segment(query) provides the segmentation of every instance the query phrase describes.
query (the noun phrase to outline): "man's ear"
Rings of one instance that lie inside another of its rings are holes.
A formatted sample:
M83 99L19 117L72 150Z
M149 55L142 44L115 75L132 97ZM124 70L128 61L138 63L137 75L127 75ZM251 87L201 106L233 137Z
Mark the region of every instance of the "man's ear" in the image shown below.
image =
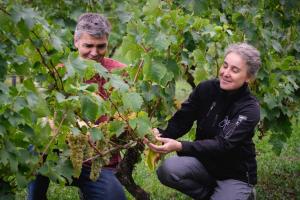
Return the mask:
M78 39L75 38L75 36L74 36L74 40L73 40L75 48L78 48L79 43L78 45Z

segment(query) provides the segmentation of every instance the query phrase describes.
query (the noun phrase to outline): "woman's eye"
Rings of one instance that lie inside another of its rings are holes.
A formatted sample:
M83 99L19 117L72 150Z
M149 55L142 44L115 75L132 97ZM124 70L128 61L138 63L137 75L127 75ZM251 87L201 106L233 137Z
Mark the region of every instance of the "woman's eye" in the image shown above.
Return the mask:
M234 68L231 70L235 73L238 73L240 70L236 68Z

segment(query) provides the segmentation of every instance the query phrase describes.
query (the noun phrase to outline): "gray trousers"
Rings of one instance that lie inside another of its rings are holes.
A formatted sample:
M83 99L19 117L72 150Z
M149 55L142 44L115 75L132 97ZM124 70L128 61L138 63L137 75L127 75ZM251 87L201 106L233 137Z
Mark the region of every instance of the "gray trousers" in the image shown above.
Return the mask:
M222 180L216 180L210 175L202 164L199 160L193 157L180 156L176 156L168 158L162 164L157 170L158 178L162 184L175 189L195 199L202 200L200 199L223 200L245 200L252 199L251 196L253 192L253 187L244 182L237 180L232 179Z

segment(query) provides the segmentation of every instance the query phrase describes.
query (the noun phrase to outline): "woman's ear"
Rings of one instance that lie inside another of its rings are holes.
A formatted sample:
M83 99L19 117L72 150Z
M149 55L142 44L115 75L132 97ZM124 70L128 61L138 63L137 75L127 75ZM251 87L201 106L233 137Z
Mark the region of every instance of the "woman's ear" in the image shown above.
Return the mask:
M255 77L247 73L247 77L245 81L247 83L249 83L253 81L254 78Z
M252 76L249 76L248 80L247 78L245 82L248 84L250 84L254 82L255 80L256 79Z

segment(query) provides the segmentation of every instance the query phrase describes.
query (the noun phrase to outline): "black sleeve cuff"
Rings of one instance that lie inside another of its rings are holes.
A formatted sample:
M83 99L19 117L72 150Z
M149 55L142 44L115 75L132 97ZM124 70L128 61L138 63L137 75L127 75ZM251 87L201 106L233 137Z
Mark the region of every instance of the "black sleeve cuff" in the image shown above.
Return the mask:
M178 141L181 142L182 145L182 149L176 153L180 156L187 156L191 155L190 146L191 142L187 141Z
M161 137L168 138L168 137L165 130L164 130L160 128L156 128L158 129L160 134L161 134Z

